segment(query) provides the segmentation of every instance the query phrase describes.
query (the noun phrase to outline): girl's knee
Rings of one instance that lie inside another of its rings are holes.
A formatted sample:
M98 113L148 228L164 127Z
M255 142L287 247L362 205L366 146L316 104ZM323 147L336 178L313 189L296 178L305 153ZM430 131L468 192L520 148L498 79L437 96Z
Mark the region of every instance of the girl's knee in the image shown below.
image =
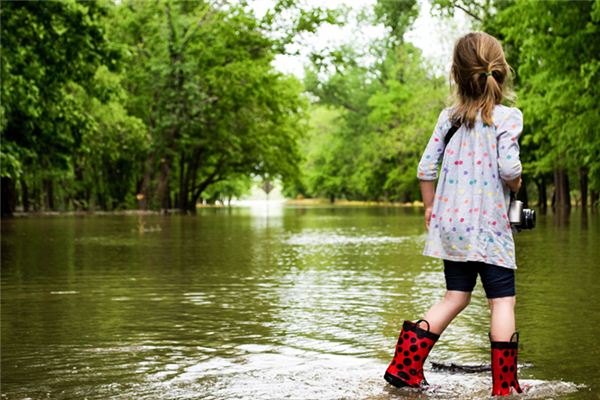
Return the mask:
M455 307L461 310L467 307L470 302L471 296L471 292L451 291L447 291L443 300L451 304Z
M516 297L514 296L507 296L509 297L504 297L488 299L488 302L490 306L490 309L493 309L495 307L510 307L514 308L516 303Z

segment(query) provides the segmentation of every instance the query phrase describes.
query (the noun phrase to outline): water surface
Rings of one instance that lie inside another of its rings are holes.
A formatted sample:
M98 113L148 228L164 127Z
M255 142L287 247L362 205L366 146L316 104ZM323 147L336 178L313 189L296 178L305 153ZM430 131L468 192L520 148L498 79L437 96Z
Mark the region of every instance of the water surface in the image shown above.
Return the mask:
M490 393L490 373L471 374L425 371L432 388L424 392L393 388L383 380L403 319L417 319L445 292L441 261L420 255L425 238L419 209L372 207L275 207L263 208L202 209L197 216L63 216L18 218L2 221L1 332L2 399L93 399L302 398L313 399L484 398ZM588 215L584 222L577 211L563 224L551 215L539 218L537 230L517 234L517 324L521 334L520 381L528 387L526 398L597 399L600 388L598 339L600 292L598 284L600 252L600 225L598 215ZM430 355L432 361L477 364L489 363L487 302L479 282L470 305L446 330Z

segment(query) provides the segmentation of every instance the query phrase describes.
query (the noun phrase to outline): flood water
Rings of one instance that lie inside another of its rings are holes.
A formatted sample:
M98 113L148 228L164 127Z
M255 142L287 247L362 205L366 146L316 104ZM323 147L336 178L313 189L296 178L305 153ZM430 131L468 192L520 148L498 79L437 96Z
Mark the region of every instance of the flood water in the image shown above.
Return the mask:
M425 237L420 209L372 207L271 207L203 209L195 216L61 216L16 218L2 221L1 318L1 390L3 399L235 399L316 399L487 398L492 388L489 372L471 374L431 371L429 361L478 365L489 362L487 302L479 281L470 306L450 325L431 352L425 373L432 387L425 391L393 388L383 380L403 319L417 320L445 291L441 260L420 256ZM539 216L536 230L517 234L517 326L520 332L519 376L528 398L597 399L600 388L600 285L600 219L596 213L583 221L577 210L561 225L553 215Z

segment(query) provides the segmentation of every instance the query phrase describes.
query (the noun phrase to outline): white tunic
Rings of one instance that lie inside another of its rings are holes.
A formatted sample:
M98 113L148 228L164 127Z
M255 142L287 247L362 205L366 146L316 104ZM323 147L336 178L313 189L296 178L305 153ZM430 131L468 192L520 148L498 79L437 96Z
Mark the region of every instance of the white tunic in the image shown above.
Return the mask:
M442 110L433 133L419 163L417 176L421 180L435 180L438 176L438 166L443 157L440 175L436 190L428 236L423 254L428 256L457 261L480 261L490 264L516 269L514 242L507 214L510 198L510 190L502 180L513 180L521 175L522 168L519 156L518 139L524 126L520 109L497 105L493 112L494 126L484 124L479 115L473 129L467 129L464 125L459 128L444 151L444 138L451 126L449 119L450 109Z

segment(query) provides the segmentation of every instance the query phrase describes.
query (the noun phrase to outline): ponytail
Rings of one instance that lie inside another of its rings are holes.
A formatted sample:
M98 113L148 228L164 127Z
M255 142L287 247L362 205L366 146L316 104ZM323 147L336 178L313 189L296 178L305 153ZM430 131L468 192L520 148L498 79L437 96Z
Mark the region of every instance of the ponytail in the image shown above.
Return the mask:
M479 111L484 124L493 125L492 115L495 105L500 103L506 98L511 98L512 94L508 88L507 82L510 78L511 70L505 59L501 45L494 37L482 32L474 32L466 35L459 39L455 45L451 75L456 87L455 92L456 100L450 117L453 122L465 124L469 128L473 128Z

